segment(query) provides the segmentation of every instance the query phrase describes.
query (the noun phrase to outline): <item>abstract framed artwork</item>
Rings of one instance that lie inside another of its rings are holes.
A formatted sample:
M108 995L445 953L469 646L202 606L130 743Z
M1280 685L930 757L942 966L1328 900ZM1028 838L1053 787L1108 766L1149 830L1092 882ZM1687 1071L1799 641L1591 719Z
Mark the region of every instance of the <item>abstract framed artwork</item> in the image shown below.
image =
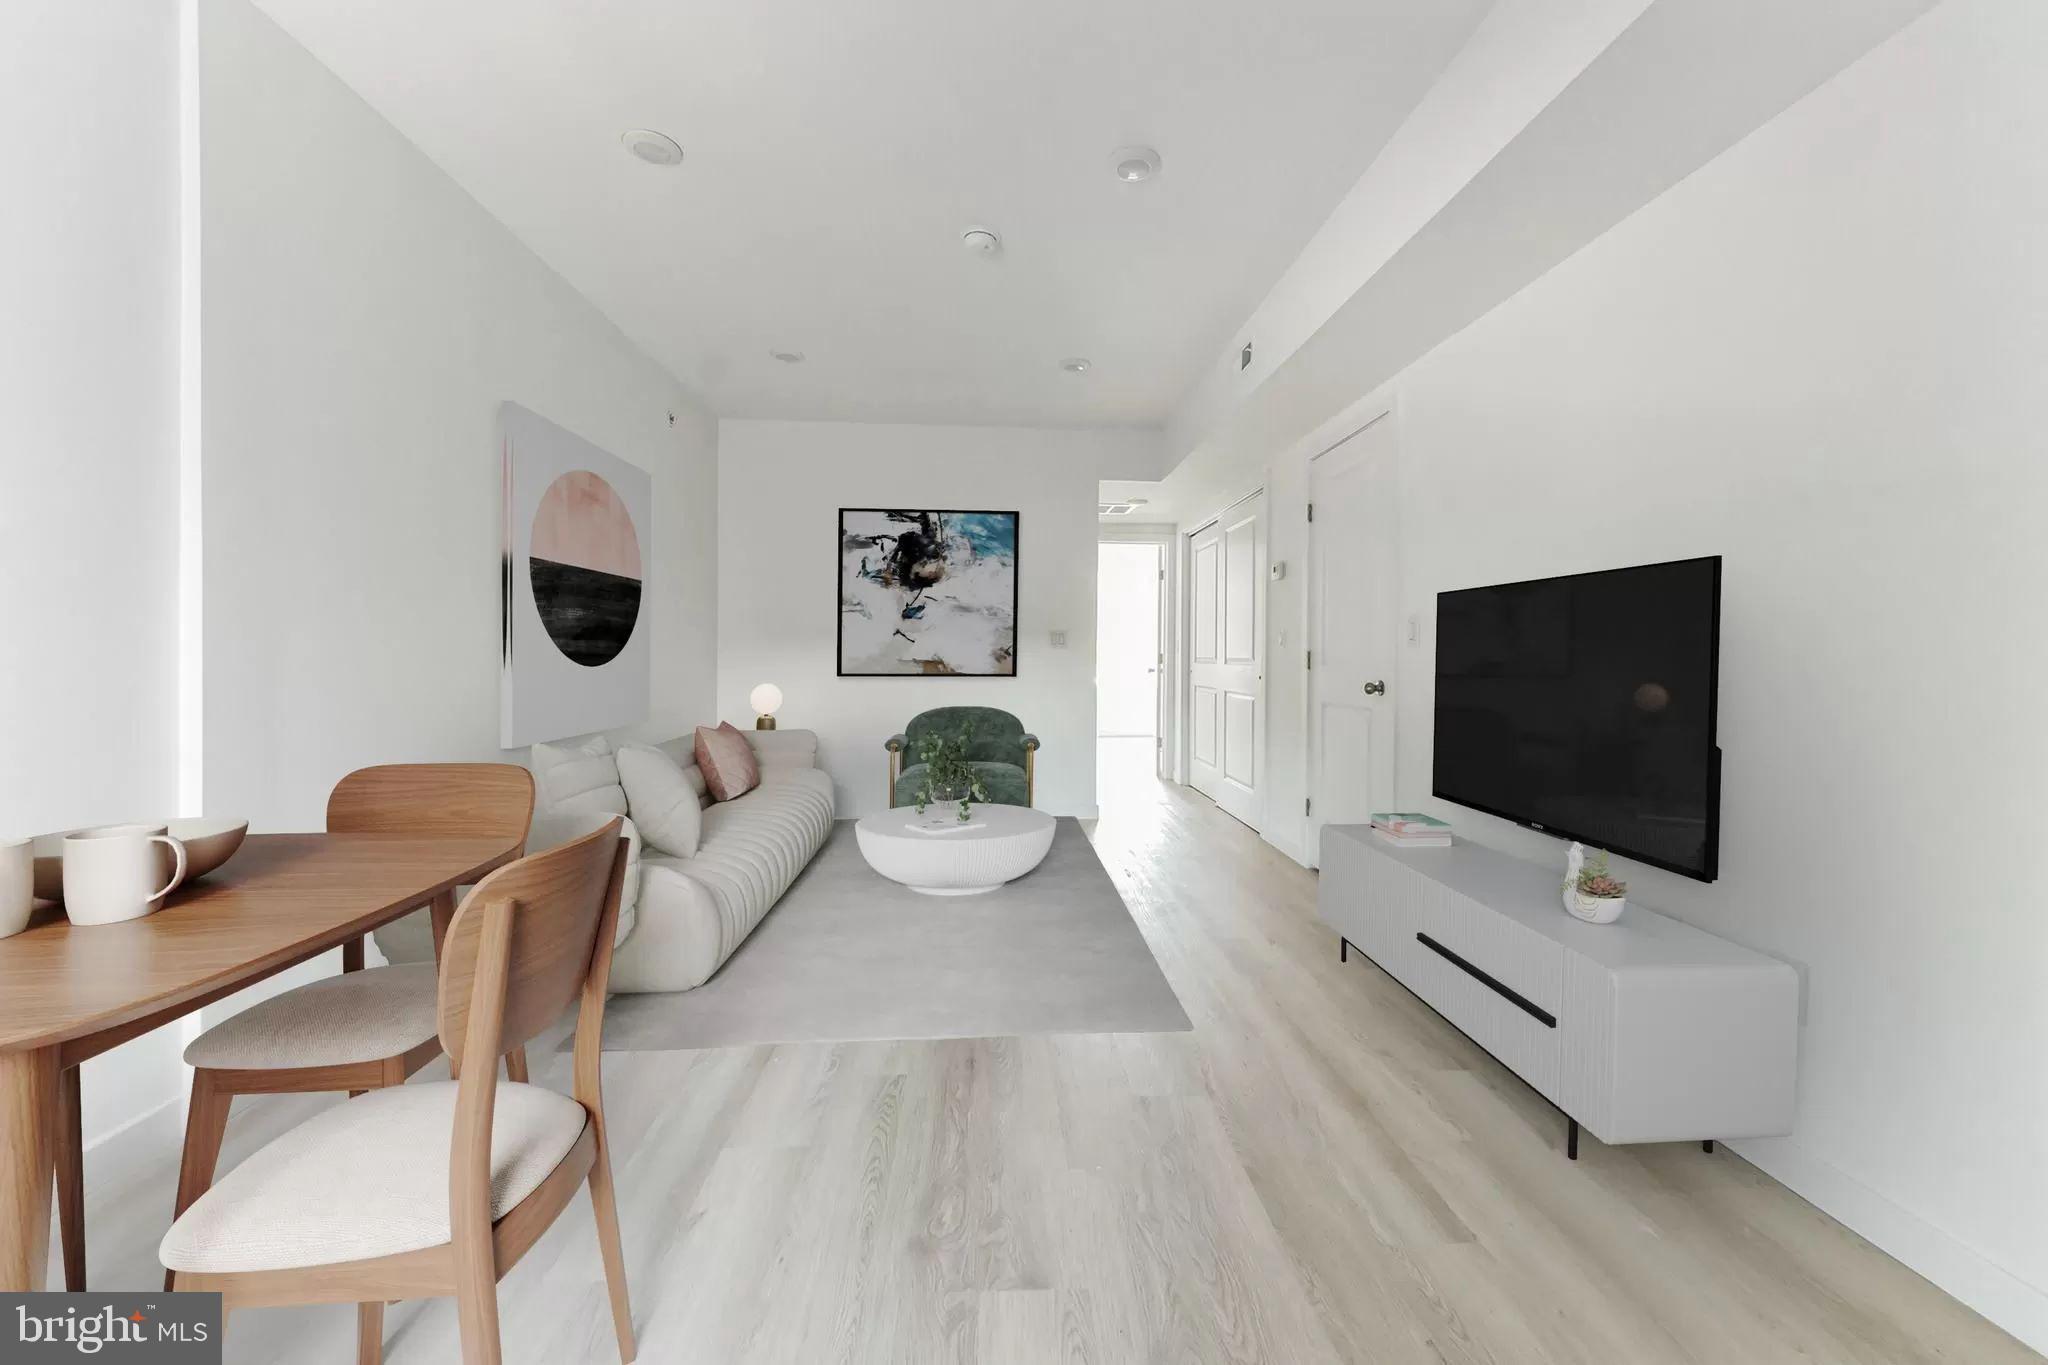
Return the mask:
M981 511L841 508L839 514L839 602L838 669L839 676L1016 676L1017 647L1019 514L1015 511Z
M508 748L618 727L645 718L649 703L651 644L646 608L651 540L651 482L648 474L515 403L500 407L505 552L501 564L501 744Z

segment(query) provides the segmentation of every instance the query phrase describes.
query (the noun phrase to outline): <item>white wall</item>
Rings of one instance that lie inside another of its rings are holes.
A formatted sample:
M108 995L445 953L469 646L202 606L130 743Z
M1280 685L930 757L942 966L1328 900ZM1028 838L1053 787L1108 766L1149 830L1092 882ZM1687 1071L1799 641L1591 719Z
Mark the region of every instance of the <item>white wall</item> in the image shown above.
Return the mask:
M206 797L213 811L246 813L262 828L320 828L327 789L351 768L382 761L497 758L501 470L494 415L511 398L652 473L656 501L648 611L654 633L652 730L671 733L711 710L715 635L715 423L679 385L332 74L244 0L204 0L202 39L204 421L206 532Z
M775 681L786 694L781 723L820 732L822 761L836 779L841 817L862 815L886 805L884 740L924 709L949 704L989 705L1012 711L1043 743L1037 762L1037 805L1056 814L1093 815L1095 806L1094 647L1098 480L1156 440L1154 433L726 420L719 432L719 718L748 724L747 693L760 681ZM1018 672L1015 678L841 678L836 675L837 515L840 507L912 506L1020 511ZM1067 632L1064 650L1048 645L1054 629Z
M0 212L0 462L0 583L5 589L8 643L0 670L0 835L23 835L91 823L167 817L176 813L179 135L177 6L169 4L18 0L0 16L0 127L7 128L6 209ZM108 1054L85 1069L84 1128L89 1142L181 1093L177 1031L170 1028Z
M1805 96L1928 8L1934 0L1655 0L1502 0L1446 75L1450 84L1431 93L1229 347L1246 338L1257 344L1252 368L1237 372L1234 355L1219 357L1169 424L1169 458L1188 452L1167 480L1169 502L1215 509L1254 486L1263 461L1368 387L1381 384ZM1260 353L1268 355L1272 373L1260 375Z
M1224 415L1270 376L1518 134L1646 8L1652 0L1495 0L1451 62L1365 172L1176 406L1163 446L1174 460L1194 449ZM1251 365L1239 369L1238 348L1247 339L1256 345Z
M1806 984L1799 1114L1791 1139L1737 1144L1740 1152L2017 1334L2048 1348L2048 1073L2039 1062L2048 1004L2039 982L2048 947L2039 831L2048 823L2047 635L2048 543L2038 527L2048 488L2040 436L2048 425L2048 260L2039 243L2048 201L2048 11L2021 0L1951 0L1273 462L1275 556L1300 560L1306 459L1393 401L1401 471L1403 610L1422 616L1422 645L1404 648L1397 678L1399 799L1428 808L1434 595L1441 589L1701 554L1726 555L1720 720L1725 759L1720 880L1711 886L1631 867L1633 898L1795 963ZM1299 810L1302 687L1298 650L1273 652L1270 812ZM1444 803L1463 834L1559 866L1558 843ZM1293 576L1271 592L1275 624L1302 628L1304 583ZM1284 847L1300 835L1283 816L1269 833Z

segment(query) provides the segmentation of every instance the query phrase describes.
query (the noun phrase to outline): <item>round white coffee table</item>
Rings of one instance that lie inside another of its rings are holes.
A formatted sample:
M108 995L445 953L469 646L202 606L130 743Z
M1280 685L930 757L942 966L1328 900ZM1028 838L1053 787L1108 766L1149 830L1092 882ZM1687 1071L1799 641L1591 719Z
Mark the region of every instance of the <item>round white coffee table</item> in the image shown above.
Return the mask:
M927 834L912 827L923 820L912 807L902 807L864 817L857 822L856 834L863 857L876 872L921 893L935 895L967 895L989 892L1037 867L1051 846L1057 824L1052 816L1031 808L991 804L973 806L970 828ZM943 814L951 824L956 807L930 807L930 814Z

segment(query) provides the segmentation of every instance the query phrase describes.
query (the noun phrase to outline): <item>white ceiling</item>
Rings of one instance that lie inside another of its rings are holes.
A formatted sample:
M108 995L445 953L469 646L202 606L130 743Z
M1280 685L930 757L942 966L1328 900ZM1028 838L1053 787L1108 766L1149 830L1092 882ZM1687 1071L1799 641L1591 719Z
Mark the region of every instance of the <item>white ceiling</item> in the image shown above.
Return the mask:
M1475 26L1489 0L1042 0L1001 6L946 0L636 0L261 0L257 2L721 415L974 423L1158 425L1361 173ZM687 150L680 168L650 168L623 152L618 134L636 126L666 131ZM1165 170L1147 185L1123 186L1110 173L1111 150L1135 142L1158 148ZM999 229L1007 249L994 263L967 257L957 237L976 222ZM1095 362L1085 377L1059 371L1070 354ZM807 363L786 367L768 352L800 349Z

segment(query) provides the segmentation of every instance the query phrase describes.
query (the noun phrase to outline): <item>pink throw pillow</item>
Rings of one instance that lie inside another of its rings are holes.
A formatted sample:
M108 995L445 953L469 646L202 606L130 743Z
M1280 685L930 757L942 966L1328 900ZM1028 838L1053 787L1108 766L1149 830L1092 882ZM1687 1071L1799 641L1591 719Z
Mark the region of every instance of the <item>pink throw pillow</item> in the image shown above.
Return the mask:
M694 731L694 755L713 800L724 801L741 796L759 784L759 771L753 752L744 735L729 723L722 723L715 729L699 726Z

